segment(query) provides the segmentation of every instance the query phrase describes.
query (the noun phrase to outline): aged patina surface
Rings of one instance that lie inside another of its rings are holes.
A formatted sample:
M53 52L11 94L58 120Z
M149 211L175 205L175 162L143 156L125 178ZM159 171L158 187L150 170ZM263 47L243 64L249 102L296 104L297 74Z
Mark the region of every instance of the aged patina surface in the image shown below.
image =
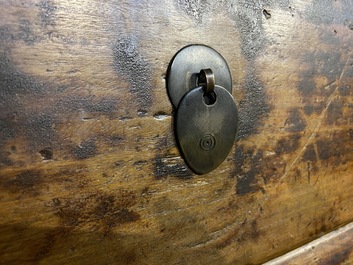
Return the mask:
M251 1L229 0L110 1L83 0L19 1L0 1L0 260L5 264L257 264L281 255L353 220L352 188L353 150L353 60L352 56L353 30L353 6L351 1ZM239 110L239 130L231 155L214 171L201 177L187 168L177 149L173 129L173 109L166 92L165 76L171 57L184 46L197 43L207 45L219 51L230 66L233 79L233 94ZM352 246L345 246L345 260L351 256Z

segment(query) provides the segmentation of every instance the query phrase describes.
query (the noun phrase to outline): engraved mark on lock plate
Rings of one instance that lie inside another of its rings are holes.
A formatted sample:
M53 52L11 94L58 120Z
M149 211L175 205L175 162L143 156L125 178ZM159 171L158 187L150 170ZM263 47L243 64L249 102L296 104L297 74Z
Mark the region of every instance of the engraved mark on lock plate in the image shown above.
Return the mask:
M213 135L208 134L204 136L200 141L200 146L204 151L208 151L212 150L215 146L216 144L216 140Z
M232 95L223 87L216 85L214 91L216 98L214 104L206 104L204 97L204 91L203 87L198 87L188 92L181 100L176 115L176 134L180 149L183 156L188 165L198 174L204 174L210 172L221 164L227 156L233 145L235 138L238 122L238 112Z

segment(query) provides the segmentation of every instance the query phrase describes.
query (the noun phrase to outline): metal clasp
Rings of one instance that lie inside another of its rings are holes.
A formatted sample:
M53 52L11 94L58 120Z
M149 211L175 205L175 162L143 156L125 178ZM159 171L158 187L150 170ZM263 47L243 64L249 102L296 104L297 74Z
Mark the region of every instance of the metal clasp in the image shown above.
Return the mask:
M224 161L232 147L235 137L238 124L238 112L233 98L231 94L232 90L230 71L226 62L220 54L211 48L203 45L192 45L184 48L178 52L171 62L168 72L167 88L170 99L176 109L175 122L175 126L176 138L178 142L179 149L186 162L192 170L199 174L205 174L215 169Z

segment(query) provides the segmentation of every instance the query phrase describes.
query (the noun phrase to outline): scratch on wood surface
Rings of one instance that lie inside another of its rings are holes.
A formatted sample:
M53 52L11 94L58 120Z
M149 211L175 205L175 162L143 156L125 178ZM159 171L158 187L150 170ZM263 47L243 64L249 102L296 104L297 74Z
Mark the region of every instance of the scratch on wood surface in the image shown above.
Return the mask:
M307 147L315 138L321 126L327 112L331 104L334 99L342 79L346 70L348 64L349 58L347 58L345 65L342 70L339 80L328 86L330 86L336 83L336 88L328 98L325 109L322 112L319 118L319 120L313 131L308 139L305 143L303 147L297 154L293 160L290 164L286 169L284 173L280 178L277 185L276 184L276 188L281 184L283 180L302 156L304 153ZM264 200L262 205L264 205L269 198L270 196L269 194Z
M310 169L311 171L311 166L310 162L307 162L307 166L308 178L308 182L310 185L310 180L311 174Z
M313 186L317 186L315 185L317 184L320 177L320 175L317 175L317 177L313 185ZM326 175L326 171L323 176L323 178L325 178L327 174Z
M333 92L328 98L325 109L322 112L319 118L319 120L316 126L308 139L305 143L303 147L298 153L292 162L289 167L286 168L286 170L277 185L277 186L280 185L281 181L282 180L286 177L288 173L302 156L307 147L313 140L316 136L321 126L327 112L327 111L335 97L335 95L339 87L339 85L341 81L348 65L349 57L346 61L345 65L342 70L339 80L335 82L331 85L336 84L336 88ZM265 204L265 201L269 198L266 198L264 202Z

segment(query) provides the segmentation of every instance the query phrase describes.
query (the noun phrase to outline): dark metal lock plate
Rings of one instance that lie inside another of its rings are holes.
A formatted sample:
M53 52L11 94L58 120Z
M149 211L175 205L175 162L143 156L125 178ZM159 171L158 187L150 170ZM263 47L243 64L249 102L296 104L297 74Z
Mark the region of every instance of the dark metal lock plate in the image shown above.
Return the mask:
M215 50L205 45L192 45L185 47L178 52L173 59L169 67L167 81L167 88L170 99L175 108L177 108L182 97L189 91L197 87L198 80L197 80L200 70L210 68L213 72L215 77L215 84L221 86L231 93L232 93L232 80L229 68L224 58Z
M238 113L232 94L232 81L229 68L223 57L217 52L208 46L200 45L192 45L184 48L179 51L172 60L169 66L167 80L167 88L170 99L176 110L175 124L176 136L180 151L188 165L198 174L204 174L210 172L221 164L227 156L234 143L238 122Z
M233 145L238 122L238 112L233 98L227 90L220 86L214 86L215 99L213 104L207 104L207 99L205 95L203 87L197 87L186 94L182 99L177 110L176 119L176 133L180 149L188 165L198 174L204 174L209 172L218 167L224 161Z

